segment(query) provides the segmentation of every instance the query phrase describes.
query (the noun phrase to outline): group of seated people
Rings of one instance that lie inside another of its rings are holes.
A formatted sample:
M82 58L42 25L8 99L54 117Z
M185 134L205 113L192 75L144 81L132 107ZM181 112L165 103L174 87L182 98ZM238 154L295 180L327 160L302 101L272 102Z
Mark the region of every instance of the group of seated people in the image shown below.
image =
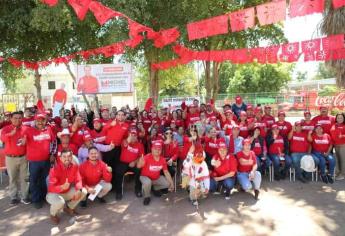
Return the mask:
M272 109L269 105L255 107L242 101L242 97L236 96L234 105L223 105L222 111L218 110L213 103L201 104L196 99L189 106L183 102L179 108L167 107L158 110L154 107L141 111L137 108L131 110L128 106L117 110L115 106L110 110L104 107L99 112L68 110L62 109L60 117L52 117L51 109L43 111L33 107L21 111L5 114L5 118L0 124L2 140L6 157L6 165L9 176L9 194L12 206L19 203L32 204L36 208L41 208L45 199L50 205L50 215L53 223L58 223L60 211L64 211L71 215L76 214L75 208L79 203L83 207L96 198L101 203L105 203L104 196L114 188L116 200L120 201L123 197L124 176L130 172L134 178L134 192L137 197L143 197L143 205L150 204L152 194L158 197L176 189L176 182L189 192L189 198L194 205L198 205L200 199L206 197L209 192L225 194L225 199L230 199L232 189L236 187L240 191L253 191L254 198L259 199L261 178L269 169L273 171L274 180L284 179L291 168L295 170L296 178L303 183L309 182L309 174L301 168L301 159L306 155L311 156L323 182L332 184L335 180L343 180L345 172L345 132L344 115L340 113L334 117L328 114L328 107L320 107L320 114L312 118L310 111L305 111L303 119L292 124L286 120L285 111L278 111L277 119L271 114Z

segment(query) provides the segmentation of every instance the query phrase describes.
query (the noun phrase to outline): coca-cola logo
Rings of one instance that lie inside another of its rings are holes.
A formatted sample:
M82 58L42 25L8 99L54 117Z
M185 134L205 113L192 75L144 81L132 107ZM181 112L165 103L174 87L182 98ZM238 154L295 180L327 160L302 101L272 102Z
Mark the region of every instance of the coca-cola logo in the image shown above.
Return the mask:
M318 96L315 101L315 106L324 106L341 107L345 107L345 93L339 93L338 95L334 96L328 96L320 97Z

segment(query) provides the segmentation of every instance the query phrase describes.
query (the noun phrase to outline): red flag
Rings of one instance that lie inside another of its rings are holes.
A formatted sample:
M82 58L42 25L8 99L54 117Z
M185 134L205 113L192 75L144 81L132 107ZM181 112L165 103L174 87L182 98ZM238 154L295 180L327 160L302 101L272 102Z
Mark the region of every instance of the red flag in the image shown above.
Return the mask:
M249 57L251 57L251 61L254 61L252 60L257 59L257 62L263 64L267 63L266 62L266 49L262 47L258 48L255 48L249 49Z
M129 33L130 37L134 38L135 37L139 35L140 33L147 32L154 32L153 29L152 29L148 27L138 23L134 21L129 19L128 21Z
M299 53L299 42L294 42L296 43L291 43L283 44L282 47L282 54L293 55L295 55Z
M145 109L148 113L153 105L153 101L152 98L148 98L145 104L144 111Z
M280 46L270 46L266 48L266 53L267 63L277 63L278 59L278 55L277 55L280 48Z
M38 100L36 105L39 112L40 113L45 113L45 108L42 100L38 99L40 100Z
M280 1L263 4L256 7L257 11L257 15L260 25L264 25L273 24L286 19L286 1L284 0L280 0Z
M192 56L195 60L208 61L210 60L210 51L199 51L201 52L196 52L190 55L191 58Z
M229 14L230 18L231 31L234 32L241 31L249 28L253 28L255 24L255 16L254 7L250 7L252 8L249 8L234 12Z
M248 54L248 50L246 49L236 49L235 51L234 49L234 54L233 63L235 63L242 64L249 63L251 58L250 58Z
M123 54L124 52L124 43L120 42L121 43L115 43L98 49L99 52L101 53L106 57L110 57L116 54Z
M134 37L125 41L125 45L130 47L133 48L137 47L142 41L143 41L144 37L140 35L138 35Z
M26 69L28 69L35 70L39 68L39 65L36 63L24 61L24 65Z
M149 32L148 34L148 38L154 40L154 46L158 48L162 48L165 46L174 42L176 42L177 39L180 35L180 33L176 27L175 28L171 28L166 30L164 30L157 32Z
M294 17L303 16L315 13L321 13L324 11L325 1L326 0L291 0L290 3L290 17Z
M89 6L91 2L91 0L68 0L68 2L74 10L79 20L84 20L85 17L88 11Z
M58 2L58 0L41 0L43 3L49 5L51 7L55 6Z
M333 5L334 9L335 9L345 6L345 0L333 0Z
M301 44L303 54L304 53L309 52L313 52L318 51L320 50L321 40L322 39L315 39L311 40L303 41Z
M93 1L89 4L89 8L93 13L96 19L99 23L101 25L105 24L108 20L114 17L121 16L123 16L123 14L119 12L113 10L103 5L102 3Z
M332 50L342 48L344 47L344 34L340 34L338 35L334 35L323 38L322 39L323 50Z
M211 61L222 62L224 61L223 53L222 51L218 51L212 50L210 51L209 52L209 56Z
M316 60L319 61L327 61L331 59L331 56L330 51L326 50L321 50L323 51L317 51L316 54Z
M9 58L6 60L16 68L18 68L22 66L23 64L23 62L15 59L16 58Z
M311 61L315 61L316 59L315 53L314 51L312 52L304 52L304 61L306 62Z
M220 15L222 16L218 16L211 18L195 22L189 23L187 24L188 38L190 41L193 40L221 34L225 34L228 33L228 16L226 15Z

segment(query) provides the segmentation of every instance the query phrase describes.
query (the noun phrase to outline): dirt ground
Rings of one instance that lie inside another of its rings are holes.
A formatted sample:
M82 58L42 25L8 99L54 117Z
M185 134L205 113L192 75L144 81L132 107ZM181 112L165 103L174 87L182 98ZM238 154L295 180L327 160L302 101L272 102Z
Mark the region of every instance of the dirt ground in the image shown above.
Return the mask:
M321 236L330 235L345 236L345 181L338 181L332 185L326 185L320 182L311 182L307 184L285 180L270 183L266 178L264 180L259 201L255 201L251 193L233 191L230 201L226 201L222 195L211 195L200 203L199 214L195 207L190 204L187 193L180 189L175 193L170 193L160 198L153 197L150 206L143 206L142 200L135 197L132 182L126 183L124 199L117 203L112 192L106 197L107 202L104 206L97 202L89 203L86 209L78 209L80 215L75 218L62 214L60 224L56 227L49 222L49 207L47 203L41 210L36 210L30 205L21 204L14 206L9 206L9 199L6 195L7 181L6 177L0 188L0 235L114 235L118 236L123 235L127 236L134 235L191 235L195 236L208 235L277 235L282 236L286 235Z

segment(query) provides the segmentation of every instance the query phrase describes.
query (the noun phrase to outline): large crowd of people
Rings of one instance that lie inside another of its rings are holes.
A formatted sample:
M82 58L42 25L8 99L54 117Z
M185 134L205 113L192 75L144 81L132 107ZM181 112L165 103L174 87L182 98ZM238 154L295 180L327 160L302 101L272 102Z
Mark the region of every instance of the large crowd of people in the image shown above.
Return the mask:
M262 176L272 171L273 180L285 179L289 172L293 169L297 179L303 183L310 181L310 173L301 163L301 159L311 160L322 181L331 184L344 179L345 171L345 133L344 114L330 115L327 107L320 107L320 114L312 118L310 111L305 111L303 119L292 124L286 120L285 111L279 111L277 117L272 116L270 106L254 106L243 102L241 96L236 96L234 104L217 109L213 103L201 104L196 99L188 106L184 102L177 108L168 107L158 109L153 106L146 110L131 109L127 106L120 109L104 107L98 112L61 109L60 116L52 117L52 110L39 110L35 107L29 107L24 110L5 114L0 126L9 180L9 190L10 204L31 204L36 208L41 208L45 199L50 205L50 215L52 223L59 223L59 216L62 211L74 216L76 206L87 207L95 198L101 203L106 203L104 197L113 189L115 199L120 201L124 196L124 175L131 174L134 180L134 193L139 198L143 198L143 205L150 204L152 194L158 197L181 186L189 194L189 198L193 205L198 205L200 200L207 197L210 192L224 194L226 200L230 199L232 189L237 188L239 192L253 192L253 197L258 201Z

